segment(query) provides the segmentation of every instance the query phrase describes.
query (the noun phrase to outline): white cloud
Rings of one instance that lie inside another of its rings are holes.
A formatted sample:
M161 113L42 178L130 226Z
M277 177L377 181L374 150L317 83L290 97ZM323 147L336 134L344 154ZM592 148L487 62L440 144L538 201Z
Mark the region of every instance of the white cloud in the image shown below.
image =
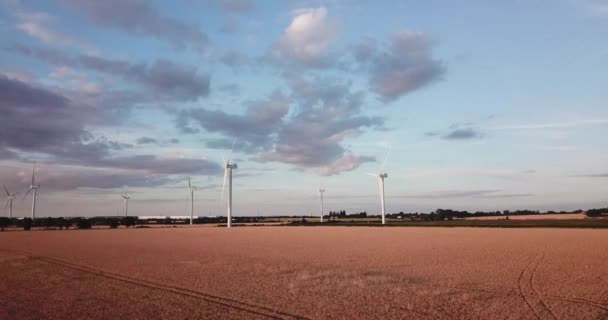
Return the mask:
M338 28L337 24L327 20L327 9L324 7L317 8L301 9L294 11L294 17L291 23L271 52L272 58L289 62L293 62L310 66L322 66L326 61L328 48L336 37L338 33Z
M15 24L16 28L37 39L47 44L59 46L67 46L74 47L91 54L95 54L99 52L94 46L75 39L68 35L60 32L55 31L49 28L48 24L52 23L57 19L53 16L44 12L27 12L19 10L14 14L19 21Z
M362 163L367 162L371 162L375 161L375 157L364 156L344 155L331 163L327 165L320 167L317 171L320 175L324 176L328 176L350 171L357 169Z

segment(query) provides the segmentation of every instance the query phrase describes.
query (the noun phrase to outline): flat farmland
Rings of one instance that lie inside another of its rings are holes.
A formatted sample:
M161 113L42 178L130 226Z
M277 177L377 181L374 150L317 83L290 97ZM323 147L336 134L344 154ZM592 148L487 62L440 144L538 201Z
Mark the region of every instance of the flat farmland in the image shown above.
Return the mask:
M238 227L230 229L213 227L170 228L0 232L0 319L198 319L292 319L299 318L322 319L608 319L608 230L574 229L519 229L410 227L406 228L348 227Z

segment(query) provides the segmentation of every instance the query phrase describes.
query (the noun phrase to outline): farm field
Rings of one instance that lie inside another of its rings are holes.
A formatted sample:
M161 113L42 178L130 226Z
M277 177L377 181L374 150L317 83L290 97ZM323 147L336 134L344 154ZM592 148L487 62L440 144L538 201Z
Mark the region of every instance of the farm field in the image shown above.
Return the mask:
M513 215L509 216L509 219L514 220L573 220L588 219L584 213L570 213L566 214L553 214L531 215ZM506 219L502 216L484 216L482 217L472 217L464 218L467 220L491 220Z
M608 312L608 229L590 229L437 228L431 227L386 228L310 227L243 227L231 228L192 227L188 228L171 228L6 232L0 233L0 319L106 319L111 318L148 319L194 319L198 318L263 319L356 319L607 319Z

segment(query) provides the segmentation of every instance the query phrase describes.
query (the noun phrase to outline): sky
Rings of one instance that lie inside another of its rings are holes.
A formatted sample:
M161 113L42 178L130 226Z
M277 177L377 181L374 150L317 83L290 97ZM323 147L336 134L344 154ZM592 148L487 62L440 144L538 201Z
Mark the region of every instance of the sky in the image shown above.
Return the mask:
M40 189L36 216L86 216L123 214L121 194L130 193L130 215L187 215L187 176L199 188L195 193L195 216L226 215L221 193L225 158L239 165L234 172L234 216L319 214L318 188L325 188L325 210L380 212L378 181L367 173L388 173L385 183L387 212L429 212L441 207L463 210L569 210L605 207L608 200L608 86L608 0L462 1L314 1L194 0L176 1L74 0L39 1L0 0L0 182L12 192L20 192L13 211L18 216L30 215L31 198L23 199L34 165Z

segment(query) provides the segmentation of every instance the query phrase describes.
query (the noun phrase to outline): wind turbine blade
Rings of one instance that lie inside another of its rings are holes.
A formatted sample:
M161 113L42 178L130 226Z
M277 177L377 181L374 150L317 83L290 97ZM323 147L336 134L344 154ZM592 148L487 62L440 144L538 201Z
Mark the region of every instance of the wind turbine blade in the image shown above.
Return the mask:
M32 170L31 185L32 186L34 186L35 182L35 165L34 168Z
M191 180L189 176L188 179L188 187L191 191L192 187L191 184Z
M23 200L28 196L31 191L31 189L28 189L28 190L22 199Z
M391 151L390 144L389 147L387 151L384 159L381 165L380 170L381 173L384 172L384 169L388 160Z
M377 177L378 175L379 174L371 173L365 173L368 175L373 177Z
M223 182L222 189L221 198L223 201L224 197L224 193L227 180L228 169L225 169Z
M10 193L4 184L3 183L3 187L5 191L7 196L9 197L12 195Z
M234 150L235 145L237 141L237 139L236 137L233 141L233 143L231 149L230 154L228 158L228 162L229 161L233 158L232 157Z

